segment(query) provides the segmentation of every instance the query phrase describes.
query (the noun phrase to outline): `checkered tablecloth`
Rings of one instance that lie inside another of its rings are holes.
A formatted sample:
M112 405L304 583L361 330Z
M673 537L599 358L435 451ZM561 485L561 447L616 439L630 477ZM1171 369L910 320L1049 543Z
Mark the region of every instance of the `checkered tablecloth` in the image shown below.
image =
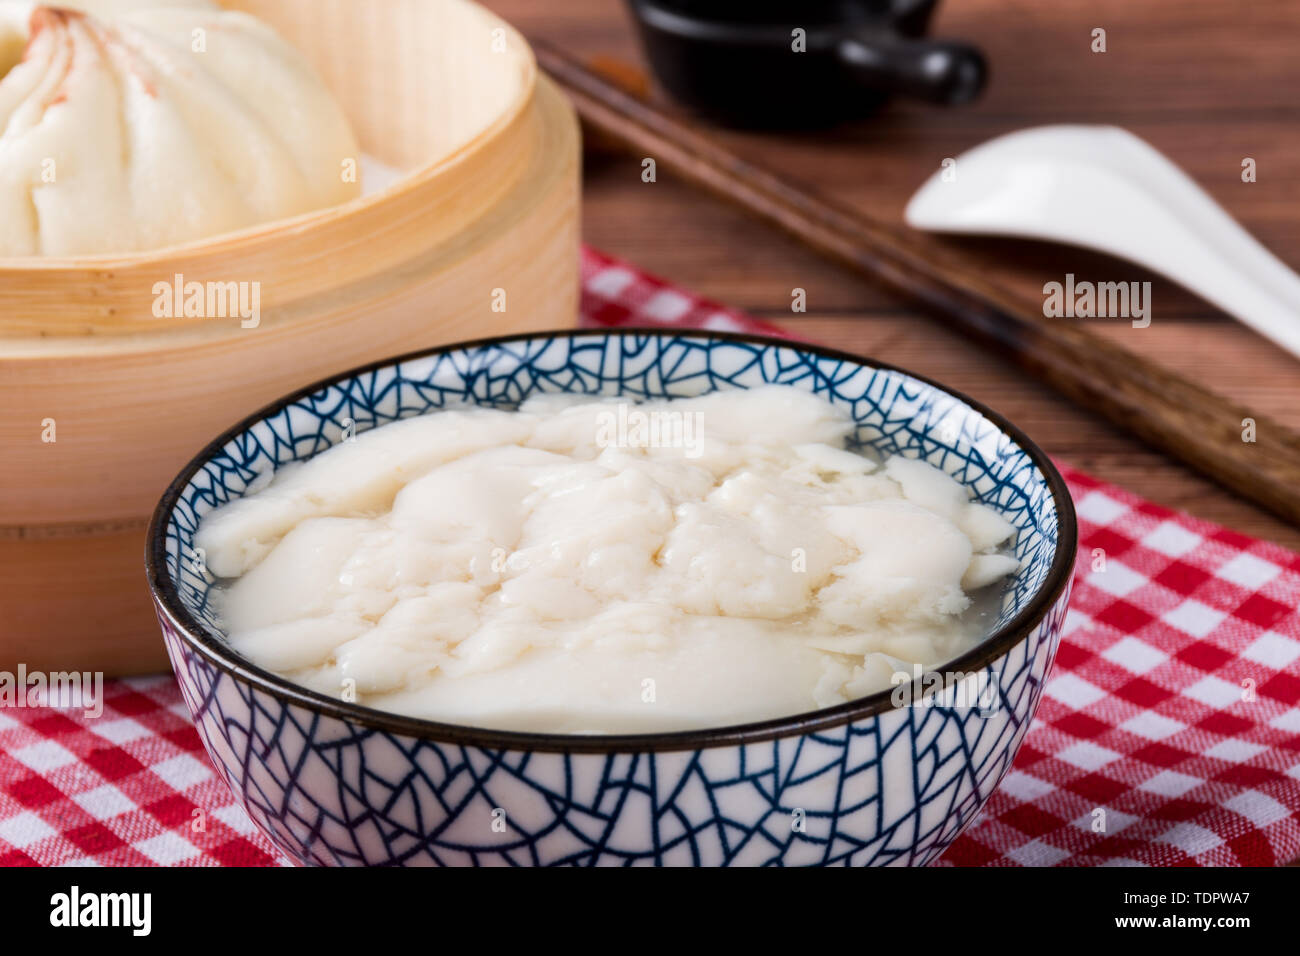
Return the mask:
M1046 694L1015 765L980 816L940 860L944 865L1275 864L1300 857L1300 555L1163 508L1063 467L1080 515L1080 547L1072 609ZM102 717L45 708L0 708L0 864L270 865L285 862L237 806L207 760L172 679L162 676L109 683ZM774 329L588 250L583 259L583 319L589 325L666 324L775 333Z

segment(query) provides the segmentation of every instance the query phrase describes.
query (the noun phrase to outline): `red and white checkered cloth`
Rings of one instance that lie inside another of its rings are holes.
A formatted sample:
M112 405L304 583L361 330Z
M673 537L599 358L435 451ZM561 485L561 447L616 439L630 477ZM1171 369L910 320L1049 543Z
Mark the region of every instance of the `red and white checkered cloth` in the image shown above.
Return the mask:
M1276 864L1300 857L1300 555L1170 511L1064 467L1080 518L1080 561L1065 635L1040 709L1013 768L976 822L941 858L946 865ZM269 865L285 862L236 805L207 760L172 679L156 677L108 683L103 717L88 720L78 711L0 707L0 865L102 864ZM590 325L662 324L779 333L775 328L691 295L590 250L583 259L583 321Z

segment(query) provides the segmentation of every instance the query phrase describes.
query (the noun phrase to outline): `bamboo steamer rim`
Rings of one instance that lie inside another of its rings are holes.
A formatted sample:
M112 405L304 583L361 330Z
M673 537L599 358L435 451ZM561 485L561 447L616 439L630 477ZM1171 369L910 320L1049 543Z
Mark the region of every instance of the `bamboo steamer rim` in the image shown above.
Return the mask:
M535 96L538 83L538 69L534 51L520 32L492 11L471 0L447 0L474 9L495 27L503 28L513 51L513 66L523 69L518 95L491 122L453 150L402 176L381 190L357 197L344 203L204 238L139 252L68 256L0 257L0 281L13 280L26 273L69 273L69 277L87 270L113 270L156 266L165 270L169 259L199 253L221 254L241 246L270 245L287 236L305 233L320 225L333 223L374 206L398 202L423 188L453 168L472 159L520 118ZM40 340L40 335L4 333L11 341Z

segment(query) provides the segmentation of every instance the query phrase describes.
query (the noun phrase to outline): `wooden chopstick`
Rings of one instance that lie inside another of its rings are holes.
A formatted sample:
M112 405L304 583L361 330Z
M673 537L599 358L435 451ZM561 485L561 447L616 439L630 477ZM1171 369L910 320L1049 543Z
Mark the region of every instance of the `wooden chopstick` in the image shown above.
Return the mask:
M613 140L793 235L809 247L902 296L1011 361L1067 397L1282 518L1300 525L1300 437L1278 422L1251 411L1109 341L1073 321L1044 318L1041 302L1029 302L987 282L971 264L959 262L937 245L807 191L735 155L688 125L621 89L554 48L540 42L534 44L539 65L570 95L583 122L607 140ZM1243 440L1247 418L1254 421L1254 443Z

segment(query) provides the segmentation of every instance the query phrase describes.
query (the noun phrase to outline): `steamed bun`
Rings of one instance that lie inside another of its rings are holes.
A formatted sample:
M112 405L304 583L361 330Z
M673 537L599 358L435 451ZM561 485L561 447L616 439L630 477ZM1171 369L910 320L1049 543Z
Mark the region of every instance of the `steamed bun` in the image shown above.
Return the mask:
M306 61L271 29L247 14L223 11L205 0L71 0L56 7L0 0L0 256L83 255L157 249L335 205L360 195L359 177L343 175L360 160L359 149L343 112Z

